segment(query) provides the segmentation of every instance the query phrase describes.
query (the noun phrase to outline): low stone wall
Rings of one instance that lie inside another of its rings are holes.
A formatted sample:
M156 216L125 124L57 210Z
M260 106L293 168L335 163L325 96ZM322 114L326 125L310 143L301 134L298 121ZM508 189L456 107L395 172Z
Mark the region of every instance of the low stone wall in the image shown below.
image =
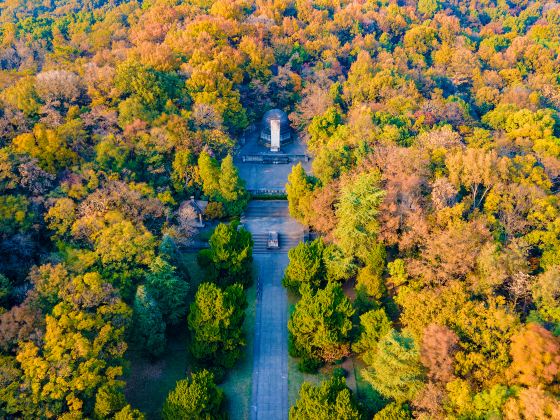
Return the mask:
M244 163L252 163L275 164L286 164L296 162L308 162L310 158L306 155L292 154L251 154L249 155L241 155L237 156L236 161Z

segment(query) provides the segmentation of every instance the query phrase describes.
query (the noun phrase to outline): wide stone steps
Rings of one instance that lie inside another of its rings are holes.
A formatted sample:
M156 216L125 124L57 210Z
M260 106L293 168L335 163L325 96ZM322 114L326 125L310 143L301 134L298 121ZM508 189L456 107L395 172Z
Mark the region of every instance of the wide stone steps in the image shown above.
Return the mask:
M253 234L253 239L254 243L253 252L255 254L269 253L282 252L286 252L293 247L303 240L302 235L298 234L282 234L280 231L279 236L279 248L267 249L268 233L259 233Z
M276 206L272 206L268 208L260 207L250 207L246 210L244 214L244 218L272 218L289 217L289 212L287 206L281 206L283 207Z

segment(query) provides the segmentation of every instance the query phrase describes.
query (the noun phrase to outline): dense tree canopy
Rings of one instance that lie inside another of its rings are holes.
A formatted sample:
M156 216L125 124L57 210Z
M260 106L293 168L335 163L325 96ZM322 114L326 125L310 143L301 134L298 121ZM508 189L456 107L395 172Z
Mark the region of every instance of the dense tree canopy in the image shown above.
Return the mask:
M299 398L295 405L290 409L289 419L305 419L309 420L316 419L336 420L341 419L347 420L360 419L360 414L356 403L349 388L346 385L344 378L335 376L323 382L318 386L314 386L308 383L303 384L299 394Z
M199 256L199 262L206 269L207 273L208 279L221 285L230 285L234 283L240 283L245 286L252 283L251 268L253 241L250 233L237 222L234 221L228 224L219 224L214 231L209 241L210 248L200 251Z
M367 412L379 418L560 418L556 366L560 327L560 44L560 8L556 2L538 0L300 1L222 0L78 1L7 0L0 10L0 417L142 418L122 397L121 373L131 325L160 325L158 310L166 329L184 327L190 301L188 268L177 255L194 236L191 197L209 201L203 217L228 222L240 215L249 198L234 164L237 147L269 108L284 109L298 137L306 143L312 164L293 166L286 188L290 214L322 239L294 248L284 284L302 293L291 320L292 340L300 355L330 362L344 356L361 357L375 390L388 399ZM230 285L251 283L251 237L234 223L219 225L199 261L223 295ZM152 308L149 318L138 317L142 308Z
M217 387L212 374L206 370L191 374L191 378L178 381L174 389L169 393L163 407L162 415L163 419L169 420L193 418L194 419L220 419L224 418L223 411L223 406L225 401L223 391Z
M330 282L324 289L320 289L314 292L307 285L300 289L302 296L301 300L297 303L288 324L293 355L302 356L306 359L331 362L340 359L349 353L348 337L353 324L350 319L354 312L350 302L344 295L340 285Z
M242 327L245 318L246 298L240 285L236 284L229 286L223 291L212 283L202 283L197 292L194 301L191 305L188 320L188 326L192 334L191 353L203 364L231 368L240 356L245 345L245 339Z

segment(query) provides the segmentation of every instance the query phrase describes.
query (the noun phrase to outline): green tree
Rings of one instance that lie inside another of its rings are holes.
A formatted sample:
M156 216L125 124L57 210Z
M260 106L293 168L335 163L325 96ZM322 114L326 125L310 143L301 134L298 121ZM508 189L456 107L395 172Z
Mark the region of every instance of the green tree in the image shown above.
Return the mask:
M319 289L314 294L309 286L305 285L300 288L302 297L296 305L288 323L292 354L307 359L318 361L333 362L349 354L349 335L352 328L351 316L355 313L351 303L344 294L340 285L331 282L323 289Z
M353 257L345 255L341 248L335 244L327 244L324 249L322 257L327 280L332 281L345 281L353 277L356 272L356 265L354 264Z
M77 154L69 148L64 137L60 135L57 131L47 128L41 124L36 124L32 133L25 133L20 135L13 139L13 146L16 153L26 153L30 156L38 159L40 167L46 171L55 174L60 170L69 166L77 162L78 158Z
M295 292L299 291L303 285L308 285L314 290L320 287L325 281L326 272L323 261L323 253L325 246L322 239L320 238L308 243L301 242L295 247L289 250L288 254L289 258L289 263L285 270L282 282L284 286Z
M175 267L158 255L150 264L145 276L146 282L146 287L150 295L154 298L157 303L164 321L168 325L177 325L186 314L187 310L187 298L190 287L188 281L177 276L175 272Z
M163 420L194 419L214 419L218 420L227 418L224 405L225 403L224 392L215 384L213 374L206 370L192 374L190 379L179 380L176 384L175 388L169 393L163 406L162 414Z
M337 129L342 123L342 118L337 107L331 106L321 115L314 116L307 130L310 136L309 146L310 150L315 151L326 146L331 136L333 136Z
M370 367L363 371L364 378L377 390L384 396L388 398L392 398L401 403L411 400L423 385L424 375L424 370L419 358L419 352L412 338L402 334L394 330L390 330L378 343L377 351Z
M299 397L294 406L290 407L289 418L295 420L314 420L318 419L331 420L343 420L360 419L361 417L357 404L350 389L346 385L345 379L339 376L334 376L329 379L324 381L318 386L314 386L307 382L303 383L300 390Z
M195 70L186 83L187 90L193 99L196 107L202 105L207 105L213 109L220 117L226 127L231 130L239 130L245 128L248 123L246 112L240 102L240 93L233 88L233 83L225 77L223 73L217 71L213 71L208 68L201 68Z
M190 312L188 318L188 326L192 336L191 349L192 354L205 366L211 366L231 368L240 356L245 345L243 326L247 301L241 285L237 284L227 287L224 291L212 283L202 283L199 287L194 300L190 307Z
M380 176L378 172L362 172L342 188L336 212L338 223L334 233L339 245L347 255L352 255L365 260L372 249L377 246L378 223L377 219L379 207L385 195L384 191L379 188Z
M20 415L25 410L20 410L21 399L25 394L21 392L22 380L21 382L22 372L14 356L0 355L0 417L5 418L9 417L9 415Z
M352 347L355 352L359 353L366 364L371 365L375 358L379 341L392 329L392 323L388 317L384 309L380 308L369 311L360 316L360 323L361 333L359 339Z
M10 235L20 231L28 230L31 226L32 216L28 209L29 205L29 200L23 195L16 195L4 194L0 196L0 233Z
M156 301L142 284L137 290L133 306L133 331L132 329L133 338L145 352L154 357L159 357L165 349L166 340L165 337L165 324Z
M286 185L286 190L288 201L290 215L299 221L305 224L310 224L311 218L311 199L313 188L313 186L302 165L299 163L294 166L288 178L288 182Z
M0 274L0 313L2 312L2 308L6 307L12 291L12 287L11 283L7 277L2 274Z
M161 112L164 108L169 100L177 98L181 92L180 86L181 82L179 78L172 72L160 72L133 60L128 60L118 66L115 82L116 87L125 94L130 95L150 111L155 112Z
M196 176L195 173L197 166L197 162L194 153L190 150L183 150L181 149L176 151L172 164L171 178L173 187L179 194L189 190L193 187Z
M378 243L373 246L366 260L366 265L360 269L356 280L358 287L363 287L367 294L375 299L380 300L383 296L385 292L385 284L382 276L384 271L386 254L384 246Z
M212 157L204 150L200 154L198 160L198 169L202 184L203 192L209 199L214 200L219 199L220 187L220 169L216 160Z
M221 162L219 181L219 185L220 197L229 216L239 217L249 201L249 197L245 187L245 183L239 176L237 169L234 164L232 156L229 153Z
M384 408L375 414L373 420L412 420L413 418L411 413L407 405L402 404L393 402L384 407Z
M199 261L202 267L206 268L208 279L222 285L227 285L239 283L245 286L249 285L252 281L251 276L252 253L253 241L250 232L240 226L238 222L233 222L229 224L219 224L214 231L209 241L210 248L200 251L199 256Z
M532 295L538 311L540 315L544 320L560 324L560 265L556 265L549 268L538 276L532 288Z
M144 420L145 418L144 414L139 411L140 410L134 409L129 405L126 405L123 409L116 413L114 417L114 420Z

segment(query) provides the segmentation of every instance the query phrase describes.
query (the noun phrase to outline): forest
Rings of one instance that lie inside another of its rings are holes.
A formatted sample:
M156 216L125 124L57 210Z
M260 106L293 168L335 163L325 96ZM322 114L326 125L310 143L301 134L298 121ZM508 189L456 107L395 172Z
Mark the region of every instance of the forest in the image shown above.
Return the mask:
M314 239L291 248L282 284L297 300L288 311L289 353L304 374L329 373L321 383L303 383L289 419L457 419L559 419L560 410L560 3L543 0L7 0L0 3L0 419L150 419L124 397L132 347L154 361L162 357L173 331L185 331L191 363L159 409L163 419L227 419L227 395L220 385L242 356L247 339L243 329L252 284L252 236L238 221L251 197L233 161L241 137L271 108L283 109L312 158L312 171L294 165L285 188L291 216L312 231ZM189 261L182 254L194 241L198 216L190 198L209 201L202 217L216 225L206 248ZM353 392L339 363L358 359L368 396ZM204 272L204 282L194 281L194 269Z

